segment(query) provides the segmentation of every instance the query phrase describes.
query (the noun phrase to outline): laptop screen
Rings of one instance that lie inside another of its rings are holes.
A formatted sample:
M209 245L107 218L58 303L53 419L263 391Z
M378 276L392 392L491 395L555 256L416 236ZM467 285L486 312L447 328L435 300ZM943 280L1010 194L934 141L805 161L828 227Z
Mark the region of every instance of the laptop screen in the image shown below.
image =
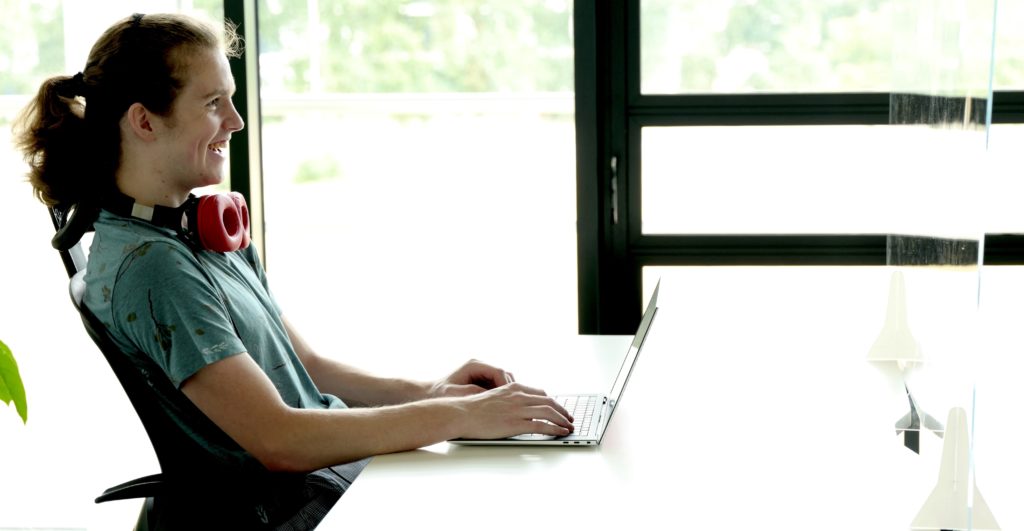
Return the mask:
M631 374L638 355L643 345L657 310L657 300L660 284L659 280L652 294L646 310L631 344L614 382L609 395L612 413Z

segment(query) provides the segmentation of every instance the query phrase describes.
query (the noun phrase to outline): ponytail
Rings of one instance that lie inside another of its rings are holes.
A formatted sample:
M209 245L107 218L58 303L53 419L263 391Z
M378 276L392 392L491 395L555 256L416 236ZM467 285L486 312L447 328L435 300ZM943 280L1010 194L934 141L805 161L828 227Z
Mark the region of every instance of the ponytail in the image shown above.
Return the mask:
M38 199L48 206L70 207L97 192L97 181L84 175L94 159L89 155L95 145L85 119L85 98L87 90L82 73L74 76L57 76L43 82L35 98L22 112L15 123L15 140L29 166L29 178ZM111 183L114 175L109 175Z

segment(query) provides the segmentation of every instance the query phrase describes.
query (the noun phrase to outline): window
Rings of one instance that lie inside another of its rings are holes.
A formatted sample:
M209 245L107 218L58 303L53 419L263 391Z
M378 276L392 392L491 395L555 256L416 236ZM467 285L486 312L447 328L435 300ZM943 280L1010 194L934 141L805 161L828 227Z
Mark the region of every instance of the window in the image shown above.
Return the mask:
M1024 120L1021 36L1007 22L1022 8L1019 1L1000 2L997 23L993 23L994 2L922 4L903 0L776 1L620 0L587 7L576 5L578 170L580 326L582 332L631 333L640 317L641 270L648 266L754 264L886 264L886 233L986 233L986 264L1021 261L1023 222L1005 198L1019 193L1019 171L1008 161ZM996 96L989 107L990 67Z
M892 10L894 3L888 0L846 0L827 2L803 0L778 0L706 2L698 0L643 0L640 4L640 81L642 94L705 94L887 91L891 85L890 38L893 21Z
M575 262L572 3L566 0L514 2L475 0L340 2L296 2L258 1L267 269L272 287L285 312L325 354L408 367L422 360L435 378L441 360L489 355L479 349L517 329L541 336L575 332Z

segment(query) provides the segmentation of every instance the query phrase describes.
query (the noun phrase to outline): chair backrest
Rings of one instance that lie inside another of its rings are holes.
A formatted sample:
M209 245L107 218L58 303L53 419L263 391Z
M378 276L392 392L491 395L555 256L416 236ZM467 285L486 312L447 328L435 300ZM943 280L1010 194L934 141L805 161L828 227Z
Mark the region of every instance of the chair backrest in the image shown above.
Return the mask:
M163 472L172 480L174 475L193 468L198 464L192 459L182 462L186 456L194 457L202 452L191 438L187 437L173 421L173 414L160 407L161 401L156 391L158 387L173 387L160 368L150 360L126 356L106 333L104 325L82 303L86 285L84 281L86 270L82 269L70 279L70 295L75 306L81 316L84 327L107 361L133 406L148 435Z
M153 500L147 502L140 521L168 519L165 528L231 528L262 529L271 519L283 521L311 501L306 498L316 492L305 488L307 474L271 473L239 446L177 389L159 366L146 356L132 355L122 351L110 337L104 325L85 305L87 261L77 236L67 237L68 231L61 231L69 222L68 211L52 208L50 214L58 234L53 240L70 278L69 289L71 298L89 335L102 353L125 391L146 431L161 467L161 474L129 483L145 487L142 496L159 496L164 508L158 517L152 515ZM96 500L130 497L106 493ZM78 219L79 226L69 233L80 231L83 221Z
M79 313L86 331L104 356L127 395L146 431L166 479L173 481L175 477L184 476L187 484L195 485L199 475L210 481L219 482L218 478L234 476L240 471L260 472L254 458L238 459L237 455L244 454L241 448L177 389L156 363L144 356L131 356L122 351L106 332L106 327L83 303L86 287L85 279L87 261L80 241L67 249L58 249L70 278L69 289L72 302ZM232 450L226 461L224 455L213 456L195 440L195 434L217 447ZM68 213L58 208L50 208L55 228L59 231L68 220ZM181 419L188 419L192 433L186 433L181 426Z

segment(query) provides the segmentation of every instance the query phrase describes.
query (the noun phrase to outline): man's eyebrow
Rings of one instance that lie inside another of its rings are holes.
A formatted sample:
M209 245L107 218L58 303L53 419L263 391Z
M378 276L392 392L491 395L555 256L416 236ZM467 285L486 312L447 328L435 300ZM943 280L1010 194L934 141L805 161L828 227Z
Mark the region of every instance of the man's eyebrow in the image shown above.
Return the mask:
M201 99L208 99L217 96L225 97L230 97L234 92L234 90L230 90L226 88L218 88L203 95Z

